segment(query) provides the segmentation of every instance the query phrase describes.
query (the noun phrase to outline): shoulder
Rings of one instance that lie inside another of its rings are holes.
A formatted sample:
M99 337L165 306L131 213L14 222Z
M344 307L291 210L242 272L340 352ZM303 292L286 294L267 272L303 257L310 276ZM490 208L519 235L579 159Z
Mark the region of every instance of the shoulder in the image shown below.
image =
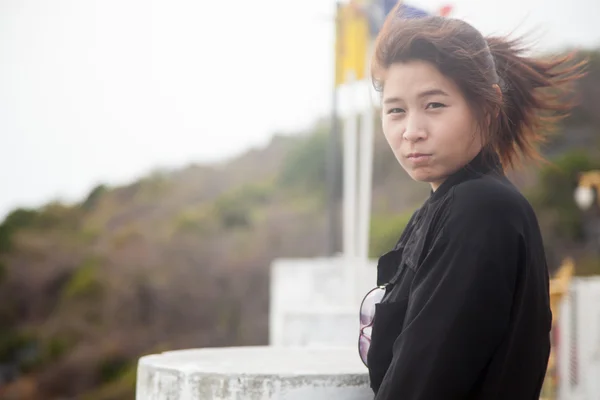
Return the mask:
M500 225L513 224L523 219L532 211L528 202L520 192L505 178L484 176L457 184L453 189L449 204L449 214L452 219L460 219L463 223L468 225L475 224L479 225L489 223Z

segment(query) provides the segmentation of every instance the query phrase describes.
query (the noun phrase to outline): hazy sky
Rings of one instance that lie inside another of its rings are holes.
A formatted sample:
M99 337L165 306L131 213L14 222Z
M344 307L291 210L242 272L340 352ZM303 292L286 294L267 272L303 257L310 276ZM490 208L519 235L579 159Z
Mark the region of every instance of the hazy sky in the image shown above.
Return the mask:
M294 131L310 124L315 118L328 114L330 108L333 54L332 0L216 0L0 0L0 217L16 205L36 206L56 198L71 200L82 197L99 182L113 184L129 182L155 168L183 166L191 162L209 162L234 155L250 147L266 143L275 131ZM452 1L416 0L411 3L432 10L447 2L454 5L455 15L470 22L485 33L507 33L517 27L519 33L535 28L542 48L570 45L600 46L600 28L596 18L600 13L599 0L559 0L456 0Z

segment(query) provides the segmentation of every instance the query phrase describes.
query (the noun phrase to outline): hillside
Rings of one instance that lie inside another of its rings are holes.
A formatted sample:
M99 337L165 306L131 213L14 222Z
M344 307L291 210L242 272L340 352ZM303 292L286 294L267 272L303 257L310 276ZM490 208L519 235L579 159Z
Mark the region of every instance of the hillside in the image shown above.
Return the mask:
M213 346L266 344L268 327L268 274L271 261L278 257L309 257L325 255L326 214L325 165L328 124L319 120L311 131L291 136L276 136L268 145L218 165L192 165L182 170L159 171L122 187L97 186L79 204L70 205L51 203L40 209L15 209L0 226L0 399L60 399L117 400L133 398L136 360L141 355L166 349ZM570 204L577 171L600 164L600 53L590 53L592 63L589 74L577 89L583 103L543 149L556 164L542 169L534 166L509 176L533 201L540 214L546 240L552 244L552 269L563 255L585 251L580 233L583 215ZM428 186L411 181L398 165L379 131L375 141L371 256L377 256L394 242L411 212L429 194Z

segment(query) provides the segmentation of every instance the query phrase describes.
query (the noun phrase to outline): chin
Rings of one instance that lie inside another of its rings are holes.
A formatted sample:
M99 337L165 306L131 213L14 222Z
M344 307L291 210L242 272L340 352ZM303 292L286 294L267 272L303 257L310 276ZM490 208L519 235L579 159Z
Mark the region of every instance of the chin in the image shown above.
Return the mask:
M411 171L410 170L409 175L414 181L428 183L436 180L436 177L431 174L427 173L423 171Z
M437 174L425 173L418 171L413 171L413 172L409 174L414 181L430 184L441 182L446 178Z

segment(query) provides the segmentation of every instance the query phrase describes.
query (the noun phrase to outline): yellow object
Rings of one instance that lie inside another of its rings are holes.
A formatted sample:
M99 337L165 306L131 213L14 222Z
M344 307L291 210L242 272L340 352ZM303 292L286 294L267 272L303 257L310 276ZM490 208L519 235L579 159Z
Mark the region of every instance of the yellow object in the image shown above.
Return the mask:
M591 171L585 172L580 174L579 181L579 186L586 187L593 187L600 188L600 170L596 170L598 171Z
M570 258L566 258L554 277L550 282L550 298L553 317L553 322L555 322L558 318L559 305L562 298L567 292L571 277L573 276L574 268L574 261Z
M355 80L360 80L365 79L368 48L369 42L369 24L367 16L361 10L362 2L353 1L348 4L339 4L336 19L337 32L336 39L336 73L335 82L336 86Z
M559 317L559 309L560 303L564 295L568 293L569 285L574 272L574 261L570 258L566 258L563 262L560 268L550 282L550 304L552 312L552 323L553 329L556 329L556 324ZM549 359L546 377L542 390L542 400L556 399L557 376L556 367L556 343L552 343L551 353Z

